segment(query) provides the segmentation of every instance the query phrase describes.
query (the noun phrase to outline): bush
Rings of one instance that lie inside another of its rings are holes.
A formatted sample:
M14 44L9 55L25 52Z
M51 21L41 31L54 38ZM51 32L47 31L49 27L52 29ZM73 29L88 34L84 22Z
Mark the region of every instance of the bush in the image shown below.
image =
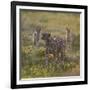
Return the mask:
M21 48L23 53L26 55L30 54L32 51L32 46L31 45L29 46L25 46Z
M32 45L28 45L30 46L25 46L21 47L21 59L20 57L21 61L20 62L22 67L31 63L31 58L33 49Z
M46 56L45 55L45 48L43 47L41 47L37 49L37 54L36 55L40 57Z

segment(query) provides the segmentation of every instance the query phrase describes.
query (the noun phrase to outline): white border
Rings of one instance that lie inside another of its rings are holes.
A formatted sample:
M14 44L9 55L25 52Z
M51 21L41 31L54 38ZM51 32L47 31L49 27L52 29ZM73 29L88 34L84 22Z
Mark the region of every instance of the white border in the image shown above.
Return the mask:
M80 9L66 8L55 8L45 7L41 7L27 6L17 6L16 9L16 33L17 31L16 36L17 34L16 39L17 43L16 41L17 45L16 44L17 49L17 53L16 51L17 55L17 59L16 62L17 60L16 67L17 74L16 77L17 75L16 81L17 85L26 84L31 84L40 83L44 83L59 82L65 82L80 81L84 81L84 9ZM47 78L33 78L20 80L19 74L20 70L20 69L19 65L20 66L19 62L20 64L19 59L19 41L20 43L19 35L19 31L20 31L19 27L20 25L19 24L20 20L19 22L20 18L19 20L20 16L19 18L20 14L19 16L20 12L19 13L20 9L28 9L39 10L43 10L58 11L73 12L80 12L81 13L80 16L80 76L75 76L61 77L55 77L51 78L53 77Z

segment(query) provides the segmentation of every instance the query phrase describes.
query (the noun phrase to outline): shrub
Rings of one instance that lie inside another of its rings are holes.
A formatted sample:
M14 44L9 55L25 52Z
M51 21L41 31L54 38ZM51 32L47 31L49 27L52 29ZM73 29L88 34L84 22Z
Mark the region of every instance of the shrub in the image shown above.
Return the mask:
M32 51L32 46L25 46L23 47L22 48L22 52L26 55L30 54Z
M43 47L41 47L37 49L37 56L41 57L45 56L45 48Z

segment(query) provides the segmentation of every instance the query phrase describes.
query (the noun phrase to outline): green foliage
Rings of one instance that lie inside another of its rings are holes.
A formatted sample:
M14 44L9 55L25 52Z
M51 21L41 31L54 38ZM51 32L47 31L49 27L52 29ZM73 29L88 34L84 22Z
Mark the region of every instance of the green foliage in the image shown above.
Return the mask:
M45 50L47 50L43 47L41 47L37 49L37 54L36 52L37 56L42 57L46 56L45 55Z

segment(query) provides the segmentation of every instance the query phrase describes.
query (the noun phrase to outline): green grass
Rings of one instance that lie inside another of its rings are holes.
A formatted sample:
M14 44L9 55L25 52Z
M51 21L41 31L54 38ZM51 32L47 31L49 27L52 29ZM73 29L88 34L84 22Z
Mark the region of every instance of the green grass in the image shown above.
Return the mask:
M34 25L40 25L46 28L41 29L44 31L46 29L54 29L52 28L56 29L55 28L59 29L63 29L62 30L66 28L67 27L69 27L71 30L72 31L76 33L79 33L80 29L80 13L72 13L58 12L55 13L53 12L34 11L21 10L21 24L22 30L29 30L31 32Z
M30 78L47 77L51 77L74 76L80 75L80 56L80 49L79 51L80 42L79 37L80 39L80 14L78 13L72 13L56 12L58 13L50 12L43 12L37 11L39 12L21 10L21 25L20 29L21 37L20 36L21 44L20 56L20 60L21 74L20 72L21 79L26 78ZM52 36L64 37L65 39L66 33L65 31L66 27L70 28L71 31L77 35L77 37L73 42L72 46L72 50L71 51L67 51L65 55L65 59L64 63L60 62L61 63L56 63L55 59L53 58L49 58L49 64L47 67L45 64L45 42L42 40L40 40L40 44L38 48L33 45L33 33L36 25L40 25L42 27L41 32L50 32Z
M67 71L73 72L72 70L76 68L78 65L79 67L79 59L80 58L74 58L77 59L78 59L78 60L73 60L73 58L68 58L68 56L71 56L69 55L73 56L75 55L75 53L71 53L70 55L67 54L67 56L64 63L56 63L54 59L50 58L52 59L49 59L49 64L47 67L45 64L45 48L41 47L40 48L32 47L32 51L31 48L29 53L29 51L28 52L27 54L27 52L23 52L24 55L21 57L24 57L23 60L24 65L22 65L21 72L21 78L31 78L46 77L52 77L61 76L65 76ZM29 46L25 46L28 48L31 47ZM79 75L79 72L77 72L77 75ZM67 59L71 59L71 60L67 60ZM73 74L74 73L70 74L73 75ZM27 50L30 50L29 49L27 49ZM79 71L79 68L78 69ZM76 76L76 73L75 74Z

